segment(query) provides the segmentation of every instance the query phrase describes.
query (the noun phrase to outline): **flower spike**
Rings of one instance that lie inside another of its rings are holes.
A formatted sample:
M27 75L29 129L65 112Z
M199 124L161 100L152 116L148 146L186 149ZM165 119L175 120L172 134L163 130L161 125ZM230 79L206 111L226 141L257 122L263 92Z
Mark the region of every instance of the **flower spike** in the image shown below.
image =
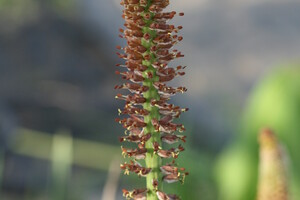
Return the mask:
M270 128L265 128L260 131L258 139L260 146L260 153L259 151L260 157L259 170L258 187L257 200L270 200L268 199L277 200L289 200L288 181L288 175L286 163L284 162L287 156L283 150L281 145L275 134Z
M116 119L125 129L125 136L120 137L120 142L129 142L136 143L138 147L131 149L122 146L122 156L132 159L129 163L121 164L121 169L124 169L125 174L134 173L141 177L146 177L146 189L123 190L123 194L126 199L169 200L179 200L178 196L165 194L162 190L162 183L182 182L188 173L184 172L183 168L178 168L175 163L169 164L163 164L163 159L171 158L175 160L184 149L180 144L177 148L167 146L180 142L186 142L186 136L178 133L185 130L184 126L173 121L175 118L179 118L182 113L189 109L181 107L168 103L171 97L179 93L183 93L188 90L184 87L172 87L167 84L170 81L185 74L183 66L177 66L173 67L169 65L170 61L185 56L173 47L184 38L178 34L182 27L167 23L176 16L182 16L185 14L173 11L164 13L164 9L169 5L169 0L122 0L121 4L124 8L122 17L125 21L124 25L126 29L119 29L120 34L119 36L127 41L127 47L116 46L118 50L123 51L116 54L120 57L125 60L124 64L115 65L124 69L115 72L127 82L120 85L116 85L114 89L128 90L130 94L117 94L115 98L126 101L123 109L118 110L119 115L126 115L126 117ZM142 166L137 160L145 160L145 166Z

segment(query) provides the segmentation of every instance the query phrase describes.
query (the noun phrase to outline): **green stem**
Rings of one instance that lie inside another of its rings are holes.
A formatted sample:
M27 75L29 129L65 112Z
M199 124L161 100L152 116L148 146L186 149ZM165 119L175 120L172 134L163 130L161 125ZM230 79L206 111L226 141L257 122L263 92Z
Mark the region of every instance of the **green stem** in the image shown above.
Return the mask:
M152 41L156 36L156 32L150 29L149 28L150 24L154 22L151 18L150 20L145 20L146 25L143 29L143 33L147 33L150 34L151 38L149 41L142 39L142 44L147 50L143 56L150 55L151 60L144 60L142 64L148 67L148 68L144 73L145 82L144 80L143 84L144 86L148 86L149 90L142 95L146 98L146 102L143 104L143 108L149 111L149 115L144 117L144 121L147 125L145 129L145 133L151 133L151 138L146 142L146 146L147 150L145 162L146 162L146 167L153 170L147 175L146 180L146 186L148 190L147 196L147 200L158 200L156 193L156 189L160 190L162 186L160 182L161 178L160 169L162 162L161 158L156 154L154 153L153 144L154 142L158 142L159 145L161 145L161 140L160 133L155 131L155 129L152 123L152 120L155 119L159 120L160 118L159 109L155 106L151 106L151 100L159 100L160 98L158 91L153 85L155 81L158 81L158 78L156 74L156 69L151 65L157 60L155 54L151 53L150 48L155 45ZM153 13L149 12L148 9L151 4L151 0L148 0L148 5L145 9L144 14L149 14L153 17ZM153 184L153 180L158 180L158 187L154 188ZM152 78L148 78L149 71L153 76Z
M150 102L146 102L143 107L149 111L151 113L147 116L146 116L144 120L147 124L146 130L145 128L146 133L151 133L151 137L146 143L146 147L148 151L146 154L146 160L145 158L147 168L152 168L152 171L147 175L146 180L147 184L147 188L149 191L147 195L147 200L157 200L157 197L155 193L156 192L154 187L153 186L153 180L160 180L161 178L160 171L159 167L160 167L162 162L160 157L156 154L154 154L153 146L153 142L157 142L161 144L160 132L155 132L154 126L152 124L152 119L159 119L160 117L159 112L157 107L151 106ZM144 94L144 95L147 99L147 101L151 99L155 99L159 98L158 94L156 90L153 86L153 84L151 81L145 84L151 87L153 89L151 89ZM161 189L161 184L159 184L157 189Z

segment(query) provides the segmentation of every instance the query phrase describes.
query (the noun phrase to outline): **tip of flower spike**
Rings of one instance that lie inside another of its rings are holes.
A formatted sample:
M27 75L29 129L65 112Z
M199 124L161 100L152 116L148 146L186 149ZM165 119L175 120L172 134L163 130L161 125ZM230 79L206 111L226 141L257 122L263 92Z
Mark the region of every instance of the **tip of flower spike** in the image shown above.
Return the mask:
M267 196L269 200L270 199L285 199L283 200L289 199L288 178L288 174L287 167L285 161L287 155L285 153L287 152L282 151L280 141L278 141L276 136L274 132L268 128L263 128L259 134L259 140L260 148L259 152L260 156L259 163L259 178L258 185L257 200L264 200Z
M266 128L262 128L260 131L260 135L271 136L274 134L272 130L270 128L264 127Z
M258 137L259 142L262 143L268 143L270 141L274 141L276 140L273 132L270 128L262 128L260 131L260 133Z

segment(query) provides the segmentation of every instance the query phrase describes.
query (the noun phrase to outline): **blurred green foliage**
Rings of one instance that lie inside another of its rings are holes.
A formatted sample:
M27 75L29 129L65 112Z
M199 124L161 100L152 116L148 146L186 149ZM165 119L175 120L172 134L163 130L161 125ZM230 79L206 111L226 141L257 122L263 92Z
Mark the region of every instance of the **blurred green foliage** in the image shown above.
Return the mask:
M221 155L216 164L216 177L219 187L219 200L251 200L255 199L257 183L258 159L258 150L257 135L259 130L264 127L269 127L274 130L284 147L287 157L288 163L287 163L290 179L290 192L293 200L300 200L300 153L300 144L299 146L300 137L300 65L294 64L295 65L283 66L278 68L264 79L257 85L249 99L242 122L241 131L237 138Z
M80 139L78 138L73 138L72 145L72 163L78 166L88 168L95 170L108 170L110 164L112 160L116 155L121 156L120 153L121 151L119 146L112 145L93 141ZM46 133L22 128L24 129L17 129L16 132L17 136L11 148L11 151L16 154L49 161L53 160L51 153L53 149L53 144L54 140L52 135ZM35 147L36 144L40 144L38 152ZM65 139L60 139L63 141Z
M65 13L67 13L74 10L75 1L73 0L45 0L47 1L41 0L0 0L0 15L21 20L21 17L29 17L37 14L39 11L40 6L45 6L49 7L49 6L53 8L53 10L59 11Z
M51 5L55 6L53 7L69 9L72 4L74 3L74 0L62 0L64 1L58 0L45 0L47 1L41 0L0 0L0 8L5 8L14 7L19 6L17 7L31 6L35 4L39 4L44 3Z
M38 5L36 0L0 0L0 14L2 17L9 18L14 18L16 21L17 19L21 20L21 17L26 17L31 16L36 14L38 9L37 5Z
M53 143L51 151L52 163L51 161L52 167L51 165L52 172L51 176L52 180L51 182L52 186L51 187L52 191L51 192L51 199L60 200L68 199L67 198L68 182L70 178L73 158L73 139L69 132L66 130L62 130L53 136Z

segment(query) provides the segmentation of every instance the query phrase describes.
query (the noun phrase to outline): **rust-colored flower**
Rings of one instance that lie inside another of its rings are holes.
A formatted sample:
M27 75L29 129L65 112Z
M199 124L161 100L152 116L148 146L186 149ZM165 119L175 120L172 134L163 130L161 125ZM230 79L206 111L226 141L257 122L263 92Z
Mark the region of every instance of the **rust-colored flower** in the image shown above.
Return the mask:
M121 167L127 174L134 173L140 176L146 177L146 190L136 189L130 192L127 190L123 190L124 196L128 199L140 199L154 200L180 199L175 195L166 194L161 191L161 186L163 181L170 183L177 182L183 182L184 178L188 173L184 172L183 168L178 169L174 162L170 164L163 164L162 159L168 158L175 159L184 149L180 144L177 148L169 146L178 142L185 142L186 136L177 133L185 130L184 125L173 122L174 118L179 118L180 114L188 110L187 108L181 108L168 102L173 94L186 92L186 87L171 87L166 84L176 77L186 74L182 71L185 67L179 66L172 67L168 63L174 59L184 57L179 51L173 48L174 45L183 39L178 33L182 26L175 26L167 22L176 16L183 16L183 13L176 14L176 11L166 12L162 11L169 5L169 0L122 0L121 4L124 8L122 17L124 18L126 30L120 29L120 37L127 40L127 46L123 47L118 46L117 49L123 50L123 53L117 53L119 57L124 59L125 63L116 65L124 69L115 72L121 75L124 80L128 80L124 84L115 86L115 89L124 89L129 90L129 94L117 94L116 98L126 101L123 109L119 109L119 114L126 116L121 119L115 119L126 129L125 135L120 138L121 143L125 141L130 142L137 143L137 147L133 149L128 149L122 146L122 155L132 158L132 162L122 164ZM141 159L145 159L145 167L136 161Z

